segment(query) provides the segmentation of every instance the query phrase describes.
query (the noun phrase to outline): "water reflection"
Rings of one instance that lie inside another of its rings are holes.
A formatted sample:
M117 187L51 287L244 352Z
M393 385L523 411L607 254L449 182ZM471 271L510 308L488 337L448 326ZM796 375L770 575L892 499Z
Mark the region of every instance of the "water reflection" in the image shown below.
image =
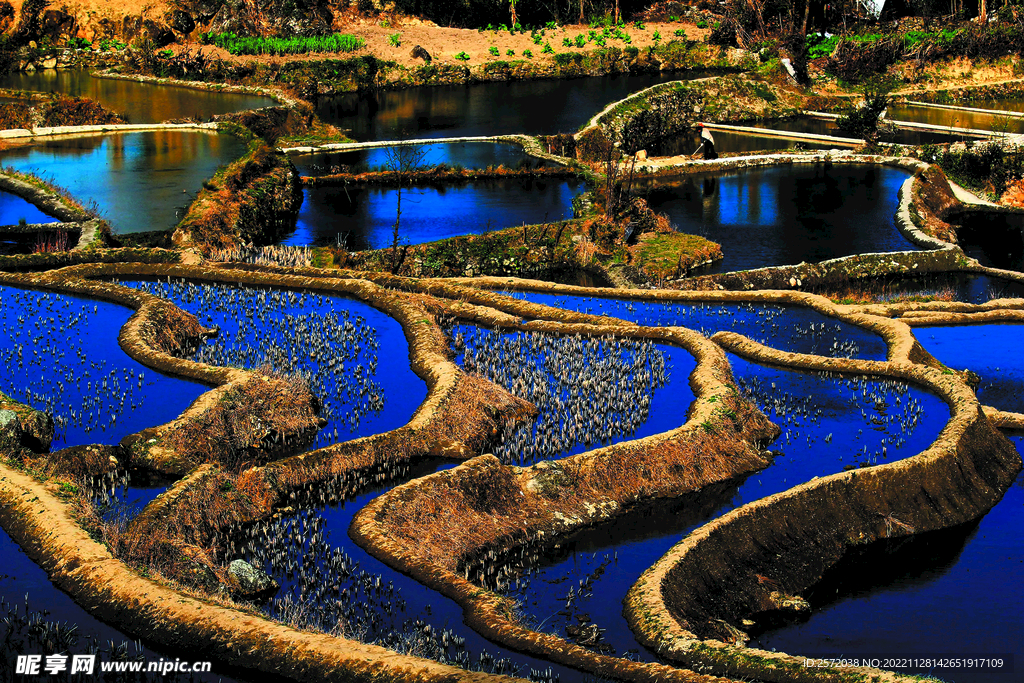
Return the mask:
M155 131L149 132L48 140L35 145L10 149L0 154L3 165L42 176L69 190L72 196L86 204L94 202L116 232L129 233L172 228L180 218L179 212L189 205L205 179L211 177L218 167L234 160L245 152L245 144L234 136L184 131Z
M896 168L867 165L818 165L798 165L652 181L643 190L652 209L667 214L678 231L701 235L722 245L725 258L713 267L712 272L723 272L768 266L813 262L860 253L915 250L914 246L896 230L893 219L898 204L897 191L909 173ZM710 177L717 179L717 183L704 182Z
M1019 476L1000 502L979 521L912 539L877 543L837 564L807 595L815 609L806 622L788 625L758 636L750 645L802 655L903 656L922 654L955 657L1012 657L1020 655L1021 599L1017 590L1024 578L1019 530L1024 522L1024 476ZM965 683L992 683L1019 679L1011 663L1002 669L961 668L954 671L921 669L901 670L901 673L931 674Z
M367 141L414 137L427 138L520 133L545 134L574 131L605 106L632 93L658 83L697 76L691 74L655 74L621 75L566 80L562 79L505 82L446 86L360 94L346 94L327 99L318 107L318 115L328 122L351 131L350 138Z
M475 234L514 226L566 219L572 217L572 199L583 186L579 180L510 178L442 186L421 186L402 189L400 238L403 243L418 244L466 234ZM349 188L343 187L307 188L295 232L282 242L287 245L329 245L345 239L349 250L382 248L391 245L397 209L397 190L393 188L367 187Z
M56 92L72 96L84 96L96 101L108 109L127 116L130 123L150 123L182 118L208 118L215 115L274 105L275 101L268 97L231 93L205 91L189 88L143 83L118 79L95 78L83 70L38 70L34 72L15 72L0 76L0 87L22 90Z
M479 169L500 165L513 169L523 162L533 161L518 145L485 143L440 143L419 146L415 153L423 155L416 167L431 167L443 164L471 169ZM390 161L388 148L375 148L354 151L299 155L291 157L300 174L306 176L316 176L344 172L358 172L368 170L388 170Z

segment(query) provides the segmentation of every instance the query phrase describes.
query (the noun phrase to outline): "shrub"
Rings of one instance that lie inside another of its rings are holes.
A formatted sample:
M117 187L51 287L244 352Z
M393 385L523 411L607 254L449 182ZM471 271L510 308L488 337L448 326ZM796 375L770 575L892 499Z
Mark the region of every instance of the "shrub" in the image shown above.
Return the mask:
M393 33L388 36L388 41L391 46L396 47L400 47L401 43L401 33Z
M286 38L242 36L232 33L219 33L207 32L200 35L200 41L204 44L211 44L227 50L233 55L277 55L334 52L348 52L357 50L365 44L364 39L348 34L334 34L326 36L294 36Z
M455 55L455 59L462 61L467 61L471 58L470 57L465 51L461 51L461 52Z
M495 46L491 46L489 49L489 53L493 56L499 56L499 49Z

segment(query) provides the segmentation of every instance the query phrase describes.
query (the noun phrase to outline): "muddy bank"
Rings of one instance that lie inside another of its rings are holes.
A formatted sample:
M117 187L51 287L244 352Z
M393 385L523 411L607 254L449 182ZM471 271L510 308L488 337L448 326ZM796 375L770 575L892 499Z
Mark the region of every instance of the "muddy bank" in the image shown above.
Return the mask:
M229 248L243 244L263 245L271 243L293 228L302 200L302 191L297 171L287 158L274 154L271 148L261 141L254 141L246 155L206 182L180 223L173 229L172 242L179 248L198 248L204 251Z

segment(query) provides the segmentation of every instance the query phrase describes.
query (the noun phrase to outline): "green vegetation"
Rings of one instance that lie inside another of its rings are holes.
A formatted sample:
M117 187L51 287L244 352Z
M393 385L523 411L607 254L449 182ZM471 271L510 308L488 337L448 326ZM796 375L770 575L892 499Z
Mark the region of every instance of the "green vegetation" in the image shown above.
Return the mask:
M200 35L200 42L222 48L234 55L278 55L335 52L348 52L356 50L364 46L365 40L349 34L334 34L327 36L300 37L296 36L287 38L240 36L233 33L219 33L207 32Z
M389 34L388 39L390 45L394 47L400 47L401 43L401 33L392 33L394 34Z
M455 55L455 59L462 61L467 61L471 58L470 57L465 51L461 51L461 52Z
M489 51L490 54L494 56L499 56L499 49L495 46L490 46Z

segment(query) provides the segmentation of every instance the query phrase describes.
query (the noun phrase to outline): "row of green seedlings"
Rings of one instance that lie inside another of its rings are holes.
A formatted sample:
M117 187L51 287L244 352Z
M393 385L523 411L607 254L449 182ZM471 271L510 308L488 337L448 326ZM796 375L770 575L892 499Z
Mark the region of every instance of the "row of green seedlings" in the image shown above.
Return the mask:
M286 38L238 35L234 33L214 33L213 31L200 34L200 43L226 49L231 55L279 55L336 52L349 52L357 50L365 45L365 40L354 35L337 33L324 36L294 36Z

